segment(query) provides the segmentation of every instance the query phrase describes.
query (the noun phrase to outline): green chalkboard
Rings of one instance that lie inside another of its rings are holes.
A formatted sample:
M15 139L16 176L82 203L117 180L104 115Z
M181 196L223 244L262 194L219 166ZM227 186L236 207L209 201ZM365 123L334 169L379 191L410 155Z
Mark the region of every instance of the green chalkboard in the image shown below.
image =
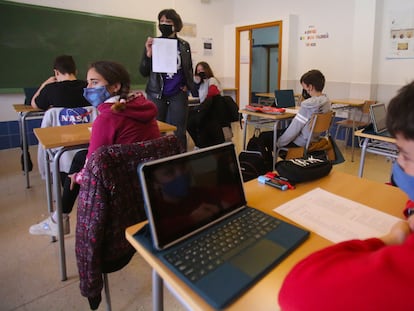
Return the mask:
M155 22L138 20L101 15L16 3L0 0L0 89L20 88L39 85L47 78L54 74L52 70L54 58L59 55L66 54L73 56L78 67L78 78L86 80L86 72L89 63L99 60L111 60L116 61L124 65L130 73L133 85L144 85L146 80L139 74L138 68L145 41L148 36L154 36L156 31Z

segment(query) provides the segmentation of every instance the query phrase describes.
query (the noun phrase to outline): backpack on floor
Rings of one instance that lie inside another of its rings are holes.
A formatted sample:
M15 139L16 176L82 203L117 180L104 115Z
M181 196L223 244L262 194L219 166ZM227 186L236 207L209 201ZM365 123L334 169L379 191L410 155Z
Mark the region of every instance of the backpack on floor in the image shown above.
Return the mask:
M239 162L242 175L244 182L254 179L261 175L263 175L269 171L268 167L265 165L265 161L261 153L257 151L242 151L239 155Z

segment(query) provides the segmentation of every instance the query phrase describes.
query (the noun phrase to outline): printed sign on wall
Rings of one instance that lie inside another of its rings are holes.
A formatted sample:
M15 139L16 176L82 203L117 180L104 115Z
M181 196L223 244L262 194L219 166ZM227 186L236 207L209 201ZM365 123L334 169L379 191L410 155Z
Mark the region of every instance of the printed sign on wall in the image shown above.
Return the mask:
M322 33L318 32L317 28L313 25L309 25L308 27L300 37L299 39L304 42L306 47L314 47L317 45L317 41L322 39L326 39L330 38L328 32Z

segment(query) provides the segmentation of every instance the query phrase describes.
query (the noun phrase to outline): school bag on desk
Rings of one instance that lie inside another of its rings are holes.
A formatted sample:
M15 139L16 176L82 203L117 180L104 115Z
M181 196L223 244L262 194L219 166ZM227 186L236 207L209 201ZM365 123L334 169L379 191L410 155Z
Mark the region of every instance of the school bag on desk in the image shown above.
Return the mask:
M283 160L276 162L275 169L280 176L286 178L290 182L294 184L304 182L315 180L323 177L329 174L332 168L332 163L327 158L323 157L319 158L311 156L300 158L295 158L287 160Z

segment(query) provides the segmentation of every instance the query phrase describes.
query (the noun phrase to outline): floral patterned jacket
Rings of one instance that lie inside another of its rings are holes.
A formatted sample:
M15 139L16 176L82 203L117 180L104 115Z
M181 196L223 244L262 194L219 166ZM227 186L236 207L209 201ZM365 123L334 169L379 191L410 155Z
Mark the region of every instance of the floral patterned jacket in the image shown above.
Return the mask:
M101 300L101 293L103 286L103 278L102 273L110 273L121 269L129 262L135 252L135 250L125 238L125 229L130 226L146 219L141 189L137 173L137 167L139 163L179 153L179 149L176 137L172 135L167 135L156 139L132 144L103 146L96 150L91 156L86 166L85 181L81 186L78 199L78 203L75 248L80 281L81 294L88 298L92 309L97 308Z

